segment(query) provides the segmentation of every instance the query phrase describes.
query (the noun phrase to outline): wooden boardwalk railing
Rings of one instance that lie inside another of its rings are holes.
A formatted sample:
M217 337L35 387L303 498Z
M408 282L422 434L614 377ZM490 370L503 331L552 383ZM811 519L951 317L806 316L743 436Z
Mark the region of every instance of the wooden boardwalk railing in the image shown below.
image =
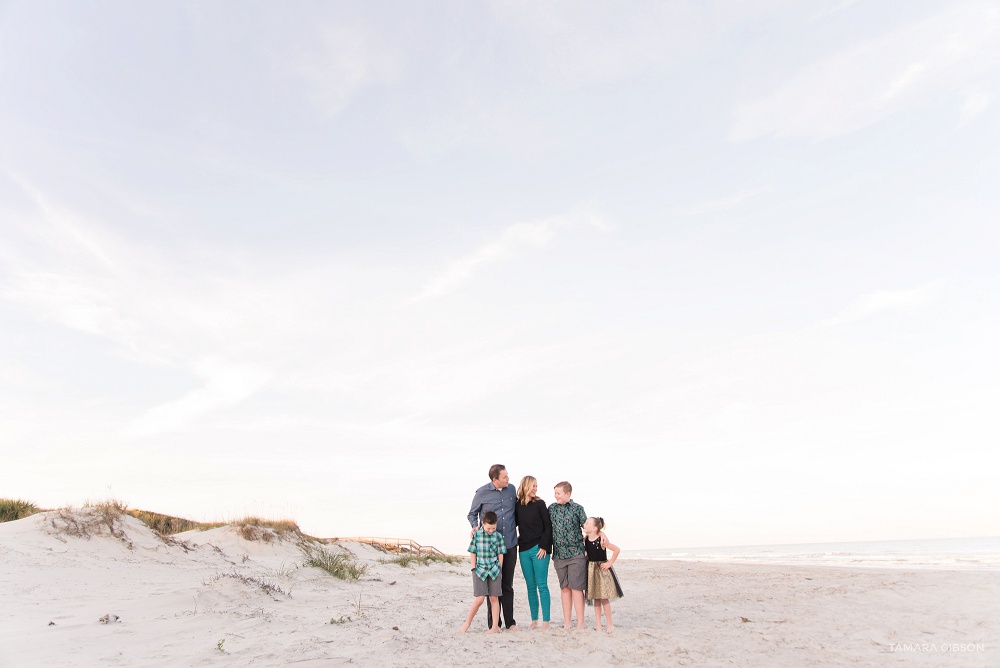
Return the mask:
M384 551L396 553L408 553L420 556L426 555L447 556L443 552L432 546L425 546L407 538L373 537L340 537L336 540L352 541L372 545Z

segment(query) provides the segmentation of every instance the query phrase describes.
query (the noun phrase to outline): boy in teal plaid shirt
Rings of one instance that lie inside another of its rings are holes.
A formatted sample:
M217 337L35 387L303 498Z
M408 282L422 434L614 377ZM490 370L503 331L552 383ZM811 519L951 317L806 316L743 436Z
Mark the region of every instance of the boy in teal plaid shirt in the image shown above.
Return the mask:
M490 510L483 514L481 527L474 533L468 550L473 578L473 593L475 597L464 625L460 628L459 633L465 633L469 628L474 618L487 596L489 596L493 617L493 625L485 633L494 633L500 630L499 621L500 609L498 598L501 594L501 584L500 577L505 550L503 535L496 531L498 515Z

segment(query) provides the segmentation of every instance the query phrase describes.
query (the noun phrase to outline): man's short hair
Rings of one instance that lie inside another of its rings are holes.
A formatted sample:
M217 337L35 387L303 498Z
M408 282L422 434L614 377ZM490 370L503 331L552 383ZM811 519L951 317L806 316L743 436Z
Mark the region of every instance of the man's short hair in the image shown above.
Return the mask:
M498 518L496 513L492 511L487 511L482 515L483 524L493 525L497 524Z
M571 494L572 492L572 485L567 481L563 481L556 484L554 488L560 488L564 493Z
M501 464L495 464L489 468L489 476L490 480L496 480L499 478L502 471L506 470L505 466Z

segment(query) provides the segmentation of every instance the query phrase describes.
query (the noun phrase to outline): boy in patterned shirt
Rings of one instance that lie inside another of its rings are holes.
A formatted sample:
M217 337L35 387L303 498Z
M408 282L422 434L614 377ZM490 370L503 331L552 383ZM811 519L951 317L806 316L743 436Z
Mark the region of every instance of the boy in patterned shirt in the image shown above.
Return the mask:
M554 494L556 502L550 505L549 509L552 525L553 549L552 557L561 590L562 608L564 616L564 628L571 629L571 611L575 606L577 619L577 628L584 628L584 593L587 582L587 558L585 553L582 528L588 517L582 506L571 500L572 487L569 482L563 481L555 486Z
M474 618L487 596L489 595L494 624L485 633L494 633L500 630L499 621L500 609L498 598L501 594L501 583L500 578L505 551L504 538L501 533L496 531L498 518L495 512L487 511L482 516L483 524L474 534L468 550L472 567L474 600L472 604L466 621L458 633L464 633L469 629Z

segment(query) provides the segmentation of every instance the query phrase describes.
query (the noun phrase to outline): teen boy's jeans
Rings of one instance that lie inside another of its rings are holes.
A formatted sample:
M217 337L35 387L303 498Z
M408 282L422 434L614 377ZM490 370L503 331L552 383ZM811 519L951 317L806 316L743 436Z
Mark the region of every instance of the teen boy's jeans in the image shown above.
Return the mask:
M550 558L548 552L542 559L538 558L539 546L536 545L520 554L521 569L527 586L527 595L532 622L538 621L539 603L539 598L541 603L542 622L550 622L550 595L548 587L548 573Z

